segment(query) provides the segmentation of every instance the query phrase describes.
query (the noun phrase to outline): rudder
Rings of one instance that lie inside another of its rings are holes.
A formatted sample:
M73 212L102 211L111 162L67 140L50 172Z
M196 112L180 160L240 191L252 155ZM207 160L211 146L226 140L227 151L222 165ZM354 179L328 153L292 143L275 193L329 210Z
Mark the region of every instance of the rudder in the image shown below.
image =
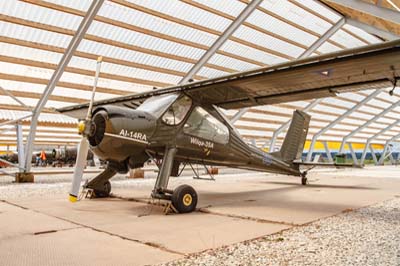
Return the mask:
M280 151L279 151L281 159L287 162L291 162L297 159L301 158L303 152L304 146L308 132L311 116L306 113L302 111L297 110L293 112L292 120L288 130Z

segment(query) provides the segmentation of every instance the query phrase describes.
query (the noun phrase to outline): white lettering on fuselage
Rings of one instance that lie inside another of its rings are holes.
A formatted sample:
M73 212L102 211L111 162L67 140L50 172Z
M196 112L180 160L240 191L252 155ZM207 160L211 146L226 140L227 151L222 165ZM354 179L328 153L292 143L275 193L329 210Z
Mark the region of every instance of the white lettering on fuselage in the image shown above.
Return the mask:
M143 141L147 141L147 137L146 134L140 132L130 131L124 129L123 128L119 134L120 135L125 137L129 137L135 139Z
M214 143L213 143L209 141L203 141L197 138L193 137L191 137L190 142L192 144L196 145L200 147L204 147L209 149L213 149L214 147Z

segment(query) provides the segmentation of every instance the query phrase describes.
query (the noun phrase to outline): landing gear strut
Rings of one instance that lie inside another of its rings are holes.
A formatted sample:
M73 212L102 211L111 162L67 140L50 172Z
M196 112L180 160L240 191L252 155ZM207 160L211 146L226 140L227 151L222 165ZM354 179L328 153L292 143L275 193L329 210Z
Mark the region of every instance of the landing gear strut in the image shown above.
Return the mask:
M182 185L178 187L174 190L167 189L168 184L173 164L174 159L177 149L173 147L166 147L162 164L159 172L157 178L154 188L152 192L152 197L158 199L170 200L175 210L180 213L188 213L194 211L197 205L197 199L198 199L196 191L192 187L188 185Z
M306 178L307 172L303 172L301 175L301 184L303 185L307 185L308 181L307 176Z
M84 187L84 188L93 190L93 192L92 197L99 198L103 198L108 197L110 196L111 188L111 184L109 181L117 172L117 170L112 167L108 166L105 170L98 175L87 183Z

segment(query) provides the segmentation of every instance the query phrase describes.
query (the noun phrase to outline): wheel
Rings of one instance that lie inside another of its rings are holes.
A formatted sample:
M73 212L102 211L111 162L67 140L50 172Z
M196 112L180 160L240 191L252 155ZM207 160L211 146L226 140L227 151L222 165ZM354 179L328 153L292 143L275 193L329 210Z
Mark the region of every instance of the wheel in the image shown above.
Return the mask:
M302 185L307 185L307 177L302 177L301 180Z
M111 190L111 183L108 181L103 185L103 189L102 190L98 189L95 189L93 190L96 198L102 198L109 197Z
M182 185L174 189L171 199L172 203L172 204L179 213L189 213L195 210L197 203L198 198L197 195L196 191L191 186L187 185Z

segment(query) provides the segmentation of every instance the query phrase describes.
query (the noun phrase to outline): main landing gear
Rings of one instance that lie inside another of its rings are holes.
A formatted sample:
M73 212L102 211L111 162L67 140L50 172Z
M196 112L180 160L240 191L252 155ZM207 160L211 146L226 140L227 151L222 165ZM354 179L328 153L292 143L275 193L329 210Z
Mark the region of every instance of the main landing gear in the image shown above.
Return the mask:
M167 188L169 179L171 172L175 155L178 150L175 148L167 147L165 151L163 160L151 197L157 199L169 200L172 207L171 209L179 213L188 213L193 212L196 208L198 200L197 194L193 187L186 185L181 185L173 190ZM110 163L104 171L84 185L84 189L89 189L89 194L91 198L104 198L110 196L111 188L111 184L109 181L118 171L118 167L113 167Z
M152 192L152 197L158 199L162 199L170 201L173 207L172 209L180 213L189 213L195 210L197 205L198 197L196 191L191 186L187 185L181 185L176 188L172 190L167 189L168 183L172 168L175 155L177 151L177 148L166 147L162 164L156 180L155 186Z
M105 198L110 196L111 190L111 184L109 180L110 179L117 173L117 170L109 165L106 169L94 178L84 185L84 189L88 189L91 191L90 196L92 198Z

